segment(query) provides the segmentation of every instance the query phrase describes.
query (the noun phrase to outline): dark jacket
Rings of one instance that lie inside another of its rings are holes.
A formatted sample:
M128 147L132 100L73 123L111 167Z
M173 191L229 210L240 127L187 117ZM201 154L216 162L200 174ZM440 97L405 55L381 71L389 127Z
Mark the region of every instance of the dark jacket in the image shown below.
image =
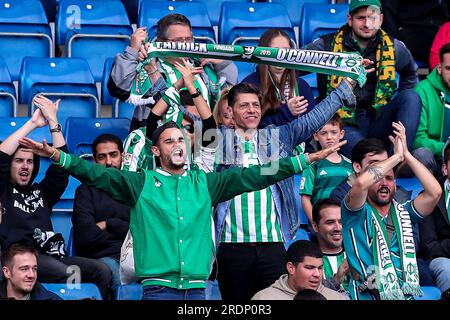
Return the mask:
M44 288L37 280L30 294L30 300L63 300L62 298ZM7 283L6 279L3 279L0 284L0 299L7 299Z
M262 117L258 128L264 128L272 124L277 126L285 124L297 118L289 111L287 103L283 103L281 107L278 112L274 113L267 114ZM304 96L307 101L308 99L308 107L307 112L314 108L315 104L314 96L311 88L305 80L298 76L297 81L300 96L301 95ZM242 80L243 84L245 82L253 84L260 88L260 79L259 72L257 71L252 73Z
M445 193L444 191L437 205L431 215L427 216L423 222L419 224L421 240L421 253L424 257L426 259L430 261L435 258L440 257L450 258L450 225L445 204ZM442 178L440 181L442 189L446 178Z
M400 75L398 91L406 89L413 89L418 81L416 72L417 66L410 52L402 42L394 39L395 61L395 71ZM357 109L373 110L372 105L374 99L377 81L376 72L367 73L367 82L361 89L358 85L353 91L357 98ZM324 51L331 51L331 43L335 33L322 36L310 44L306 45L305 49ZM343 43L344 47L347 52L359 52L360 49L357 43L351 38L351 29L347 25L344 30L344 39ZM376 51L378 43L380 39L380 32L376 37L370 41L367 47L362 54L363 57L372 60L376 67ZM317 74L318 87L319 91L319 100L323 100L327 95L327 83L328 85L327 75L323 74Z
M130 208L127 206L111 198L111 196L101 190L82 184L75 191L74 209L72 217L74 241L74 247L77 254L81 256L96 259L104 257L112 257L118 260L120 257L120 252L122 244L129 229L130 215ZM106 221L106 230L102 230L95 224L102 221Z
M50 215L53 207L59 200L68 185L69 173L65 170L53 164L46 171L44 179L38 183L33 182L39 170L39 156L34 156L34 169L29 184L23 187L12 185L9 180L11 156L5 153L0 151L0 196L2 203L6 210L0 227L0 247L5 248L14 242L21 242L32 246L36 246L36 242L33 238L34 229L38 227L42 231L53 231ZM66 146L59 148L66 152Z

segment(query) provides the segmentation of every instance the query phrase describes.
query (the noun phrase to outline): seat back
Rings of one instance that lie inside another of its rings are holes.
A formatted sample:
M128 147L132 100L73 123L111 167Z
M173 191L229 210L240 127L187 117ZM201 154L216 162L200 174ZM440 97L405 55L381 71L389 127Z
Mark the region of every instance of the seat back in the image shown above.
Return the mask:
M43 286L48 290L58 295L64 300L83 300L87 299L98 300L103 300L100 292L97 286L93 283L78 283L74 284L56 283L42 283Z
M71 176L69 178L69 183L60 199L53 208L53 212L71 213L73 211L73 207L76 188L81 184L80 181ZM71 250L72 250L73 253L73 247Z
M66 44L67 57L80 57L86 59L90 67L96 81L101 81L105 60L110 57L114 57L118 53L123 52L130 41L130 36L132 32L127 13L124 6L120 0L94 1L90 0L61 0L57 18L57 33L58 45ZM69 16L66 14L72 10L74 14ZM73 16L77 17L79 14L79 18L73 18Z
M3 141L9 136L16 131L26 123L30 118L28 117L0 117L0 141ZM44 139L49 142L51 142L51 134L49 131L48 125L44 127L35 129L27 136L32 139L40 142Z
M246 45L256 46L261 35L270 28L278 28L286 31L293 42L296 43L296 39L294 29L289 17L286 9L283 5L276 3L258 3L236 2L223 2L219 25L219 39L220 43Z
M117 118L128 118L126 119L132 120L133 118L134 112L136 108L135 105L129 103L123 102L117 99L114 99L114 116Z
M107 118L89 119L72 117L67 119L66 130L66 136L65 136L68 149L72 153L79 156L84 155L92 155L92 144L95 138L101 134L107 133L116 135L123 141L128 135L131 120L122 118Z
M0 117L12 117L17 116L18 111L17 109L17 105L16 90L12 82L8 67L4 59L0 56Z
M95 0L59 0L58 10L56 20L56 41L58 45L65 45L67 36L70 31L78 33L86 27L98 27L99 33L108 31L114 33L117 27L122 27L131 30L130 22L123 3L119 0L93 1Z
M329 4L331 0L271 0L271 2L278 3L279 3L286 7L287 10L292 23L295 26L300 26L301 14L304 3L309 2L320 3L325 4Z
M213 26L218 26L220 18L222 5L225 2L243 2L247 0L194 0L195 1L201 2L206 6L208 13L208 15ZM248 0L246 1L248 2L252 2Z
M184 2L185 1L178 2L170 1L166 2L162 1L141 0L138 16L138 27L146 26L149 38L151 40L155 38L157 33L157 22L163 17L169 14L176 13L182 14L188 18L191 24L194 37L198 43L199 42L216 43L215 33L208 15L206 7L203 3L194 1Z
M142 300L142 295L143 291L142 286L141 284L131 284L127 285L122 285L117 288L116 293L116 300Z
M113 63L114 63L114 58L111 57L107 59L106 58L104 66L101 84L101 92L102 92L101 96L101 100L103 105L112 105L113 103L113 98L110 94L108 90L107 86L111 71Z
M49 57L53 55L53 41L51 32L45 11L40 1L30 0L8 0L0 5L0 42L1 54L8 66L11 76L14 81L18 80L22 61L25 56Z
M311 3L305 3L303 6L299 30L301 47L308 44L322 35L334 32L346 23L349 9L349 4L333 4Z
M32 100L36 94L42 94L48 97L54 101L59 98L62 99L59 106L58 117L59 121L65 126L65 121L69 116L90 117L98 117L100 112L97 90L93 77L88 64L83 58L39 58L27 57L23 60L19 86L19 95L21 103L27 103L30 114L35 110Z
M306 227L309 223L308 219L302 207L301 202L300 192L301 174L295 174L294 177L294 188L295 202L297 203L297 207L299 220L301 225L306 225Z

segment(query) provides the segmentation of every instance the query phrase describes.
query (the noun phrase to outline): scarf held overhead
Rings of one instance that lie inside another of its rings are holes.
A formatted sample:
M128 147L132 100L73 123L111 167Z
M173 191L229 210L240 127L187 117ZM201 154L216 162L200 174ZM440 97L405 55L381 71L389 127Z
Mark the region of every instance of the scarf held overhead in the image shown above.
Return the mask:
M148 75L144 68L153 58L182 57L198 59L199 58L210 58L237 61L242 61L252 63L273 65L290 69L334 75L356 79L361 87L366 82L366 73L364 68L361 64L363 58L357 53L346 53L293 49L258 47L233 45L177 42L153 42L148 49L148 58L137 65L137 75L132 87L132 93L139 96L143 96L152 86Z

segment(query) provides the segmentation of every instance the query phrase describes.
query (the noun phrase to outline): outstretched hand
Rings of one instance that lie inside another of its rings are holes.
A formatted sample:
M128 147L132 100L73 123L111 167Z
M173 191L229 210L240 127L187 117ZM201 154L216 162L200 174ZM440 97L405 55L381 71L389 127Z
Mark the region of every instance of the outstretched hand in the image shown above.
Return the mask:
M341 146L345 145L347 142L347 140L342 140L344 141L341 141L335 145L332 146L325 149L320 150L316 152L309 154L310 161L313 162L324 159L329 155L340 150Z
M19 142L23 147L37 155L48 158L57 151L57 149L47 144L46 140L44 139L42 143L37 142L27 137L25 137L21 139L20 138Z

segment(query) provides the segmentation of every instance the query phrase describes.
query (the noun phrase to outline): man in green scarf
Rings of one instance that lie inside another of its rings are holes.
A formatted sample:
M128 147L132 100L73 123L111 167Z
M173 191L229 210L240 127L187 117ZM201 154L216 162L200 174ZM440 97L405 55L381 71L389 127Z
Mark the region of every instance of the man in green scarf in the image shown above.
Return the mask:
M387 159L369 166L367 170L357 177L353 183L341 206L344 245L351 271L351 276L349 288L352 299L359 300L381 299L388 300L408 299L412 296L423 294L419 284L419 275L415 253L415 246L413 236L413 225L421 221L432 212L440 197L442 192L439 184L432 174L416 159L412 156L407 147L405 129L401 122L392 124L395 137L389 136L393 144L394 154ZM413 200L402 203L398 203L393 199L396 188L393 167L404 161L409 166L422 184L424 191Z
M413 90L417 83L417 66L409 50L402 42L395 39L382 30L383 15L380 0L351 0L346 24L334 33L325 35L306 45L304 49L339 52L357 52L374 63L375 71L367 74L367 83L361 88L356 88L354 92L357 99L356 110L348 108L345 104L338 112L344 121L345 138L348 142L340 152L350 158L352 148L356 143L365 138L378 138L389 144L389 137L392 121L401 121L405 126L408 138L408 148L412 149L413 142L419 121L420 109L420 100L417 93ZM341 76L317 74L319 94L319 100L323 100L342 80Z
M439 54L440 62L438 66L423 80L417 85L416 90L422 101L422 108L419 125L414 143L414 156L420 160L426 167L437 175L439 174L440 165L442 162L442 155L443 147L450 135L450 42L441 47Z

